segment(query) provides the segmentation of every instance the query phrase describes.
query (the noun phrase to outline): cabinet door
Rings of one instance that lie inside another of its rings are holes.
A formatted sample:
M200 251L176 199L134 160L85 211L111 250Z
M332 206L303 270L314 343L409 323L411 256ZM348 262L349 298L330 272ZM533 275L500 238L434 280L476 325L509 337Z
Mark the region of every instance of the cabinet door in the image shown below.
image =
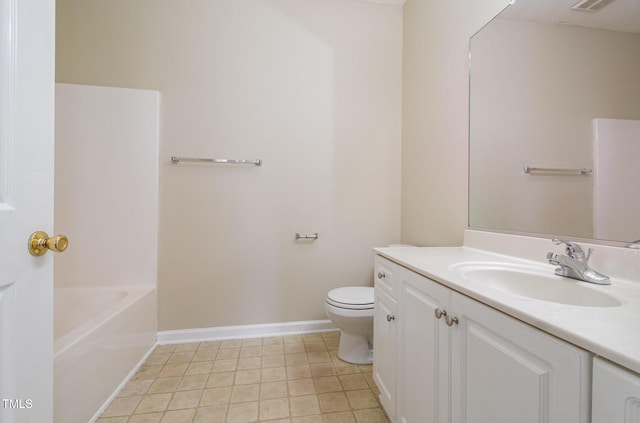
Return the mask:
M397 346L396 301L389 297L377 284L374 288L375 296L374 319L374 349L373 376L380 393L379 399L392 422L395 420L396 406L397 370Z
M640 375L619 367L597 357L594 361L593 386L593 423L640 423Z
M399 329L400 333L399 362L399 380L398 421L402 423L426 423L447 422L449 411L448 402L449 382L449 345L451 332L445 322L444 315L439 319L435 316L436 308L444 312L448 309L451 290L417 274L402 269L396 273L399 290Z
M590 376L591 354L460 294L452 293L452 309L459 322L452 327L452 422L503 423L588 423L590 415Z

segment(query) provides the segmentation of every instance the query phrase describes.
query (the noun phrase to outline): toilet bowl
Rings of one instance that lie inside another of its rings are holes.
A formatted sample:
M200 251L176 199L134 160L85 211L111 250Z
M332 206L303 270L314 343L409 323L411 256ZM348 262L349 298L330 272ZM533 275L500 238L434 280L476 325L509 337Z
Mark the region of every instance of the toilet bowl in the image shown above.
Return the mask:
M370 364L373 360L373 327L374 305L374 287L343 287L331 290L327 295L325 303L326 314L333 324L341 330L341 334L337 357L344 361L355 364Z

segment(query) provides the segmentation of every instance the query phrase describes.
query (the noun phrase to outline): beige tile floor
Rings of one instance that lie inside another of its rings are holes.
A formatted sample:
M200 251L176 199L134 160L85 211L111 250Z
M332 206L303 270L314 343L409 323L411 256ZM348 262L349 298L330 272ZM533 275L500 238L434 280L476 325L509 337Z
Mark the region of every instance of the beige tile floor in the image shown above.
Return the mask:
M378 401L378 391L373 381L371 365L354 365L343 362L337 356L339 331L289 336L157 346L139 370L104 411L96 423L243 423L262 422L295 423L389 423Z

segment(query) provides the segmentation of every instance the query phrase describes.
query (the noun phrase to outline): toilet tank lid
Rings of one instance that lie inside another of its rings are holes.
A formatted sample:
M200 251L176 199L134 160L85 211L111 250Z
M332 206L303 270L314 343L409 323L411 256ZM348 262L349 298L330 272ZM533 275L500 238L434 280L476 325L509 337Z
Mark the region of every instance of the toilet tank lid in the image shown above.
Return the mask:
M342 287L331 290L327 295L327 298L337 303L358 305L373 304L374 300L374 287Z

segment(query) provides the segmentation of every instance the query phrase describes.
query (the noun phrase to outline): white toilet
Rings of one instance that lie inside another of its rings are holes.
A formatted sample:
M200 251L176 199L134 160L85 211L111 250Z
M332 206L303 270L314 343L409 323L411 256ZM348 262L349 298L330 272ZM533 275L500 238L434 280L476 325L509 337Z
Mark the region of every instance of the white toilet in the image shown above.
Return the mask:
M370 364L373 360L373 327L374 305L374 287L343 287L331 290L327 295L325 305L326 314L336 327L341 330L341 334L338 352L338 357L344 361L355 364Z
M344 361L355 364L369 364L373 362L373 328L374 306L374 287L344 287L331 290L327 295L325 303L326 314L333 324L341 330L341 335L338 352L338 357ZM390 244L389 248L406 248L415 246L404 244Z

